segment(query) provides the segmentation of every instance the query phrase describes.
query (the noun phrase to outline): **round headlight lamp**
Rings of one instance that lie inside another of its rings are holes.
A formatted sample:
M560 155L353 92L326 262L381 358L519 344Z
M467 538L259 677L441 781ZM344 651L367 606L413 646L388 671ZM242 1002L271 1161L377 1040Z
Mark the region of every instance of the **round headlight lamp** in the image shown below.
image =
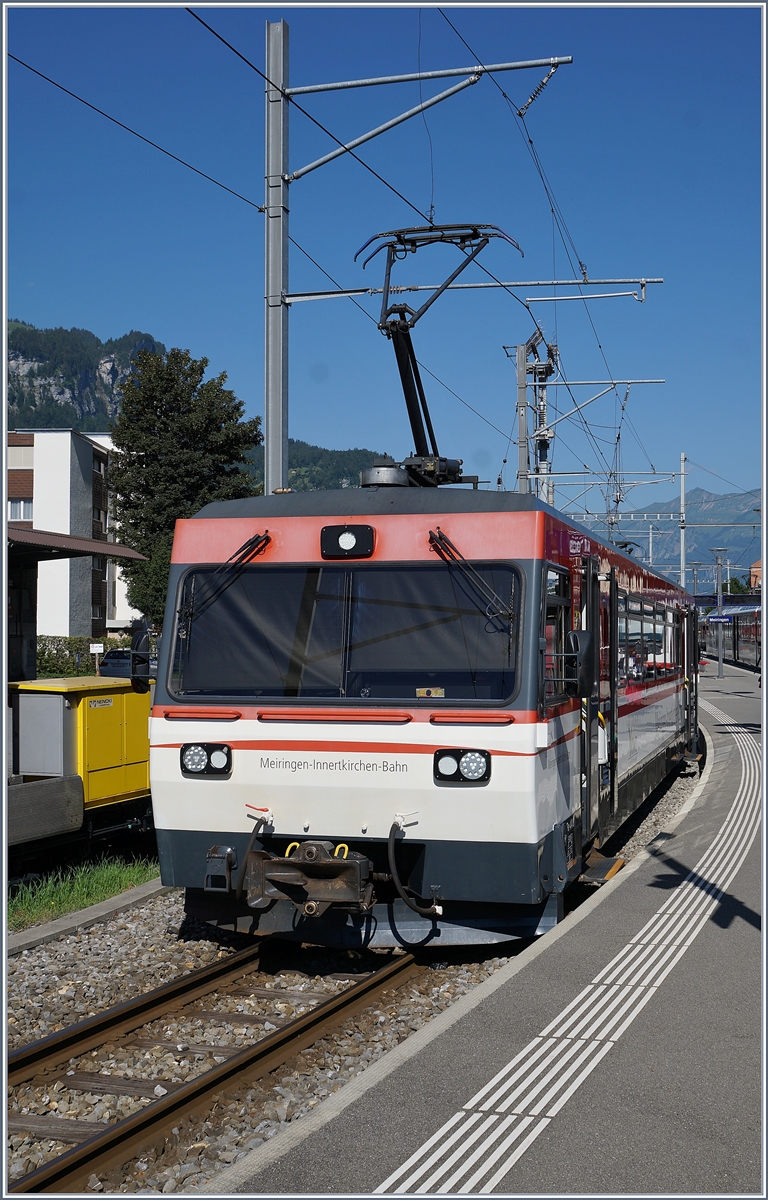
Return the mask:
M182 758L183 765L185 769L191 772L202 772L206 767L208 763L208 755L205 749L199 745L190 745L184 750Z
M345 531L338 537L338 544L341 549L345 551L349 551L353 549L357 543L357 539L354 533L350 531Z
M468 751L461 758L459 762L459 769L462 776L468 780L478 780L485 774L487 766L484 756L474 751Z
M440 774L444 776L451 776L456 774L459 769L459 765L458 761L454 756L446 754L437 759L437 767Z

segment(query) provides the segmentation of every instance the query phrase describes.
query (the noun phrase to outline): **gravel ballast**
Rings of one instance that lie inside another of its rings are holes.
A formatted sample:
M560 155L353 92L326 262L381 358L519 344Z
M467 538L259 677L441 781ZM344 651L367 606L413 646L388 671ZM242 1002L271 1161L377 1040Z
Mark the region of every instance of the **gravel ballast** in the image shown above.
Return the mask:
M160 1155L149 1153L115 1173L90 1177L89 1192L165 1193L203 1190L212 1177L309 1112L425 1024L510 961L527 943L507 943L469 949L462 962L454 951L449 962L434 960L422 975L392 989L377 1005L349 1019L336 1035L321 1039L269 1076L220 1098L206 1118L182 1119ZM8 960L9 1049L30 1042L231 954L251 941L185 919L182 891L170 891L98 923L20 953ZM266 946L260 969L248 981L271 994L251 998L214 994L203 1006L216 1017L179 1013L136 1034L146 1041L156 1038L162 1045L106 1045L69 1064L64 1070L157 1080L157 1087L194 1078L223 1059L227 1048L244 1046L275 1027L269 1016L281 1021L300 1015L322 995L333 995L348 983L332 976L372 970L386 960L374 952L346 952L281 944L273 955ZM93 1123L113 1122L152 1102L153 1096L114 1095L71 1089L61 1080L42 1088L28 1083L14 1090L8 1113L52 1114ZM699 778L698 765L688 764L660 788L604 850L629 860L648 844L685 803ZM68 1148L55 1140L11 1134L8 1141L9 1181L14 1181ZM259 1017L259 1021L229 1022L226 1014Z

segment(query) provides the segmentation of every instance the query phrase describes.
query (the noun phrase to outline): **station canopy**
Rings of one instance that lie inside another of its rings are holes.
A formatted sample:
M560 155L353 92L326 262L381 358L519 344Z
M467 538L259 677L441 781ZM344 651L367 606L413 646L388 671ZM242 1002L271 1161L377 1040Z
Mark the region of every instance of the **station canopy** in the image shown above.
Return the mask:
M723 615L732 616L742 616L758 614L761 612L761 604L743 604L741 605L730 605L723 608ZM711 613L707 616L716 616L717 614Z
M7 531L9 550L9 556L12 560L45 561L77 557L98 556L116 559L144 560L144 556L132 548L104 540L9 525Z

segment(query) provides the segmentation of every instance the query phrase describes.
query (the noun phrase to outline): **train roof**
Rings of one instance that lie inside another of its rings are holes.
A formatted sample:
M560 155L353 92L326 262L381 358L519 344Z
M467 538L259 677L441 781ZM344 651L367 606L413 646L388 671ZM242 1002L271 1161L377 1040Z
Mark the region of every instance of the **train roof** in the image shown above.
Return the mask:
M373 516L389 514L466 513L489 512L525 512L544 510L568 521L564 514L557 513L534 496L515 492L474 490L464 488L382 487L350 488L342 489L288 492L269 496L258 496L235 500L209 503L196 514L196 518L232 518L322 516Z

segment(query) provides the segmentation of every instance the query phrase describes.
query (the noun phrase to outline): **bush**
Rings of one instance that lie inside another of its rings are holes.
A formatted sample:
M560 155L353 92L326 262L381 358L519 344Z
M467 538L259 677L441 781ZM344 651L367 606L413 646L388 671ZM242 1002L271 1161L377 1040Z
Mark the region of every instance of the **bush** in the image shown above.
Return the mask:
M129 648L131 644L131 636L114 637L100 636L98 638L37 635L37 657L36 661L38 678L50 678L88 676L96 674L95 656L90 653L89 646L97 641L104 645L104 651L117 648Z

